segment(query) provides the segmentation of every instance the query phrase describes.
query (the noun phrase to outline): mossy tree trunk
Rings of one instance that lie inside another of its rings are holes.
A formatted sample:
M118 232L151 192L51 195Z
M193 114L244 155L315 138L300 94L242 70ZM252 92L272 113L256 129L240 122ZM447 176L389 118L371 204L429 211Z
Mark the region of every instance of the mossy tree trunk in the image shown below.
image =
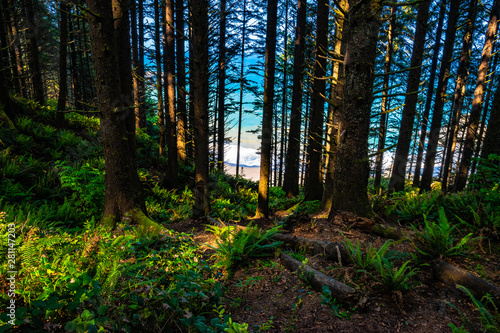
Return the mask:
M151 227L156 228L160 227L145 215L145 205L142 186L137 174L136 157L135 124L135 117L132 105L132 86L130 56L130 47L128 35L128 14L124 3L112 1L87 0L87 5L89 10L88 17L91 40L91 48L94 65L99 108L101 116L101 126L105 163L105 197L103 218L101 222L105 225L112 227L119 221L139 225L146 228Z

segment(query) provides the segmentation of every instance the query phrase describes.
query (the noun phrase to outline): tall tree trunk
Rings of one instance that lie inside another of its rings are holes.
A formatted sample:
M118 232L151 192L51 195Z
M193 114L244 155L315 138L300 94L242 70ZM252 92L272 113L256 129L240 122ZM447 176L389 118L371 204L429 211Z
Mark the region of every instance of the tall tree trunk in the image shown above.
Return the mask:
M389 186L389 192L400 191L404 190L408 157L413 130L417 104L421 73L421 68L425 47L425 41L427 30L430 1L425 1L419 5L417 17L417 23L408 78L405 101L400 128L400 132L396 149L393 168Z
M45 103L45 98L44 93L42 76L39 53L38 44L37 40L39 37L37 33L35 18L34 7L34 0L25 0L25 7L27 22L27 26L28 26L26 35L27 37L27 45L29 52L29 56L28 60L33 89L34 97L35 100L42 105Z
M349 8L345 38L347 44L344 64L345 68L345 85L342 111L340 115L340 140L337 153L334 175L334 191L332 208L328 217L333 217L335 212L342 211L352 212L362 216L370 216L372 212L367 192L369 171L368 144L370 117L373 96L372 94L377 41L380 24L379 20L382 7L382 2L374 0L368 1L349 0Z
M469 12L466 24L463 40L459 66L457 73L457 77L456 81L453 106L447 142L446 149L445 159L441 169L443 173L441 189L446 192L448 187L449 175L450 173L457 140L457 127L462 110L465 91L466 81L468 76L470 61L472 41L476 17L477 7L477 0L471 0L469 7Z
M66 0L60 0L60 24L59 29L60 33L59 56L59 72L60 76L59 85L59 92L57 108L57 117L56 121L58 129L62 129L64 125L64 110L66 106L68 92L67 81L67 50L68 28L68 15L69 7Z
M192 63L190 70L192 77L191 83L192 87L191 93L193 102L194 120L195 187L195 199L193 207L193 217L198 218L206 215L210 213L210 200L208 186L209 179L208 164L209 147L208 140L209 135L208 124L208 54L208 0L191 0L191 24L192 34L191 39L192 51L191 55Z
M138 58L138 68L137 73L139 81L138 80L139 88L138 86L139 108L139 127L146 130L146 104L145 81L144 58L144 53L145 49L144 40L144 5L143 0L138 0L138 27L139 31Z
M9 43L11 47L11 58L12 56L15 64L13 69L14 77L17 82L17 89L22 97L26 98L27 96L26 81L24 77L24 63L22 58L21 41L20 36L18 31L17 20L18 22L16 8L13 0L2 0L2 4L7 22L8 29Z
M70 47L70 63L71 85L72 95L74 108L78 110L82 110L81 102L82 100L81 86L81 82L80 73L78 69L77 56L77 50L76 43L77 45L76 31L74 27L73 21L73 14L76 14L76 12L70 14L68 25L70 41L69 45Z
M156 25L154 35L156 66L156 85L158 105L158 113L159 121L158 119L159 135L159 153L162 157L166 155L165 150L165 133L164 112L163 99L162 76L162 61L160 48L161 44L160 39L160 35L161 33L160 28L162 25L160 19L160 5L158 0L154 0L154 12Z
M242 122L243 108L243 100L244 78L244 72L245 50L246 28L246 16L247 12L246 7L246 0L243 0L243 6L242 37L240 75L240 87L239 104L238 121L237 144L236 170L235 176L238 178L239 174L240 155L241 133Z
M311 111L308 141L308 150L309 164L307 176L308 178L305 194L305 200L321 200L323 192L323 169L322 171L323 141L324 109L326 82L325 80L326 72L328 45L328 28L329 6L328 0L318 0L317 21L316 44L314 70L314 78L312 90Z
M474 143L476 138L476 134L481 114L481 108L483 103L487 76L488 68L488 64L491 54L500 16L500 2L495 0L491 9L490 19L487 30L480 64L478 72L478 75L467 128L467 132L464 144L464 148L460 164L459 171L457 175L454 187L454 191L460 191L464 189L467 181L469 168L470 168L472 155L474 150Z
M9 81L6 74L9 66L8 55L3 51L7 51L9 44L7 40L7 34L6 29L8 29L8 26L4 24L4 20L8 14L4 6L4 2L1 3L0 18L2 20L0 23L0 47L2 50L0 58L0 128L14 128L11 118L16 115L15 114L12 108L12 104L11 99L9 95L9 90L8 86Z
M283 189L286 193L288 198L299 194L299 183L300 149L301 111L302 107L303 82L304 66L305 34L306 18L306 0L298 0L297 15L297 21L295 42L294 57L293 80L292 101L290 119L290 125L288 137L288 147L285 162L285 169Z
M330 99L328 108L327 133L327 147L326 151L327 155L325 181L321 205L320 207L321 211L327 212L331 210L333 199L333 188L334 180L335 160L339 138L339 117L342 106L342 99L345 80L343 63L346 47L346 43L343 38L346 26L344 16L338 18L337 26L335 34L335 45L334 54L337 59L332 66L332 80L330 90ZM339 4L339 13L345 13L348 11L348 4L347 0L341 0Z
M282 186L284 157L284 151L286 139L286 130L288 122L287 119L287 108L288 100L287 102L288 80L288 20L288 16L289 0L285 0L285 19L283 53L284 62L283 65L283 87L281 121L280 146L279 168L278 181L278 186Z
M225 139L225 91L226 69L226 0L220 0L220 15L219 38L219 52L218 75L218 122L217 145L217 164L219 170L224 170L224 161Z
M490 116L487 127L481 154L481 158L486 159L491 154L500 155L500 145L498 144L500 141L500 82L499 80L490 112Z
M374 186L375 189L382 190L381 185L383 161L384 159L384 152L386 137L387 121L389 105L389 96L388 98L390 75L393 49L393 45L396 14L396 10L393 6L391 9L391 16L387 36L387 41L386 52L384 62L383 94L381 104L381 110L379 131L378 140L378 149L376 159ZM417 33L414 35L418 36Z
M421 117L420 130L420 135L417 154L417 157L412 185L415 187L420 187L420 176L427 130L429 119L431 105L434 93L434 85L437 66L441 42L441 38L444 18L446 13L446 0L443 0L443 2L439 4L440 8L438 23L435 36L435 41L434 45L430 71L430 75L428 83L428 88L426 96L426 102L424 111Z
M458 19L461 0L451 1L450 10L448 17L447 27L440 72L436 92L436 96L432 119L423 172L420 187L420 191L425 191L430 190L433 176L439 138L443 113L443 109L446 99L446 92L448 80L451 75L450 72L451 63L453 60L453 51L456 34L456 27Z
M128 36L128 25L126 21L126 8L122 8L121 14L113 16L113 7L111 1L87 0L87 6L90 12L88 18L91 37L91 46L97 89L99 109L101 113L101 125L105 162L105 196L104 211L102 223L109 226L114 226L117 221L127 221L138 224L145 228L158 228L158 225L146 217L142 186L137 173L135 146L135 128L134 115L131 108L131 78L124 77L131 74L130 53L125 50L130 47ZM123 67L124 60L128 57L128 69ZM130 88L125 87L125 82L130 83Z
M184 10L184 0L178 0L175 2L176 8L176 46L177 68L177 105L178 121L177 138L178 142L177 147L179 161L184 164L186 163L186 157L187 123L186 96L186 81L185 58L185 37L184 33L185 29Z
M267 26L266 39L265 62L264 96L263 105L262 135L261 144L261 152L260 175L258 195L258 202L256 212L256 217L259 218L263 217L267 218L269 215L269 184L271 164L271 141L273 129L272 125L274 98L275 68L276 44L277 8L277 0L268 0L267 11Z
M165 58L166 62L165 67L166 82L165 83L167 112L167 129L166 131L168 152L167 179L168 187L173 188L177 186L177 170L178 166L177 139L176 114L175 101L175 54L174 23L174 0L166 0L165 5L165 52Z
M131 0L131 8L130 12L131 20L131 31L132 53L133 79L133 98L134 102L135 124L136 128L140 128L141 113L140 100L140 93L139 89L141 79L138 72L139 70L139 47L138 43L137 20L137 9L136 0Z
M485 103L481 120L479 131L478 140L475 151L474 156L478 158L474 159L472 164L470 174L475 174L476 169L479 156L480 158L480 153L482 146L483 141L484 143L484 135L489 108L493 86L494 79L493 76L490 80L487 90L487 94L485 99ZM498 52L494 52L494 58L493 63L490 68L493 70L496 68L499 56Z

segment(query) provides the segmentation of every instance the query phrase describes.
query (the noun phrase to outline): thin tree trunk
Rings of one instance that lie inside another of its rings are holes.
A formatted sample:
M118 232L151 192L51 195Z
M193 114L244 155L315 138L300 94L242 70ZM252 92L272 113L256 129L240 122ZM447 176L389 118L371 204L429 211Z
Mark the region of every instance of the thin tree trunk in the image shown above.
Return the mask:
M284 43L283 47L284 51L283 78L283 86L282 107L281 122L280 145L279 172L278 179L278 186L282 186L284 157L284 150L286 138L286 130L288 122L287 119L287 108L288 100L287 102L288 78L288 17L288 12L289 0L285 0L285 14Z
M475 174L479 156L480 158L480 153L482 145L484 141L484 133L486 125L486 121L487 119L493 86L494 79L495 78L491 77L487 90L487 94L485 100L485 104L483 110L479 132L478 141L476 145L476 149L474 155L476 157L473 161L470 174ZM498 60L498 52L494 52L495 54L493 63L491 67L492 71L492 77L496 68Z
M286 193L288 198L299 194L299 177L300 155L300 140L301 118L302 100L303 88L302 84L304 71L305 30L306 22L306 0L298 0L296 33L294 55L293 82L292 101L290 119L290 125L288 137L288 147L285 162L285 169L283 189Z
M177 185L177 171L178 167L177 160L178 155L177 150L177 136L176 119L175 96L175 52L174 19L174 0L166 0L165 5L165 29L164 33L165 39L165 58L166 62L165 67L166 80L165 84L166 96L166 102L167 110L166 114L167 118L166 134L167 138L166 142L168 147L167 184L169 188L175 188Z
M408 78L405 101L400 128L400 132L397 145L392 173L389 185L389 192L402 191L404 188L409 150L411 143L417 104L421 73L421 67L423 59L425 47L425 41L427 30L430 1L425 1L419 5L417 17L417 23Z
M60 0L60 23L59 27L60 33L59 58L59 72L60 76L59 83L59 92L57 108L57 118L56 120L58 129L62 129L64 126L64 110L66 106L68 92L67 81L67 50L68 28L68 12L69 8L66 0Z
M496 89L496 90L490 113L490 115L481 154L481 158L485 159L489 157L490 154L500 155L500 145L498 144L500 141L500 80Z
M302 150L301 159L299 159L299 165L301 166L300 171L301 169L300 176L300 186L305 187L305 175L308 168L308 155L306 150L307 144L308 132L309 124L310 116L309 118L311 107L310 98L311 80L306 79L306 92L305 115L304 132L302 146Z
M209 135L208 124L208 100L209 96L208 85L208 0L191 0L191 24L192 34L191 38L192 52L191 56L192 62L192 66L190 70L192 77L191 83L192 87L191 93L193 102L194 122L195 186L195 190L193 210L193 217L198 218L210 214L210 200L208 186L209 179L208 164L209 147L208 140Z
M441 189L446 192L447 192L450 173L457 140L457 127L462 110L466 84L470 63L471 49L477 9L477 0L471 0L469 7L469 14L466 23L466 29L464 34L461 54L459 67L457 71L457 76L454 97L454 102L452 112L451 119L446 148L446 156L441 168L443 172Z
M155 21L156 23L154 36L155 42L156 73L156 85L158 104L158 113L159 121L158 119L159 137L159 153L162 157L166 155L165 150L165 135L164 112L163 99L162 76L162 65L160 47L160 35L161 33L160 28L162 25L160 19L160 5L158 0L154 0L154 9Z
M76 36L76 32L74 28L73 21L71 15L68 23L69 27L69 33L71 41L70 43L70 62L71 82L73 99L73 103L74 107L78 110L82 110L81 101L82 103L81 80L80 73L78 69L77 54L77 46L76 48L77 41Z
M237 146L236 169L236 173L235 175L238 179L239 173L240 155L241 133L242 122L243 108L243 100L244 78L244 71L245 49L246 27L246 13L247 15L246 6L246 0L243 0L243 17L241 53L240 79L240 87L239 102L238 123Z
M433 177L435 162L439 140L444 105L446 101L446 92L448 80L451 75L450 70L451 64L453 60L453 51L456 34L456 27L458 19L461 0L451 1L450 10L448 17L447 27L440 72L436 92L436 96L432 119L423 172L420 187L421 192L430 190Z
M378 140L378 150L376 158L374 188L381 191L382 170L384 157L384 152L386 137L387 121L389 105L389 98L388 96L391 66L392 60L394 32L395 26L396 10L393 6L391 9L391 17L387 35L387 41L386 52L384 62L383 97L382 95L380 122ZM415 35L418 36L417 32ZM419 11L420 13L420 6Z
M35 101L36 101L42 105L45 103L45 100L41 68L38 44L38 36L36 26L34 10L34 0L25 0L25 7L27 22L27 30L26 34L27 38L27 45L29 52L29 56L28 61L30 70L30 74L32 82L34 97Z
M13 56L15 64L14 71L14 76L17 82L18 88L22 97L26 98L27 96L26 81L24 77L24 63L22 58L21 43L20 37L17 24L18 19L15 5L13 0L1 0L8 17L8 25L10 40L10 45L12 45L12 50L11 55Z
M334 53L338 59L332 64L332 79L330 91L330 98L328 110L327 148L327 156L325 182L320 210L326 212L331 210L333 199L333 192L335 161L339 138L339 115L342 108L342 102L343 90L345 81L343 59L345 54L346 44L343 39L343 35L345 35L345 30L346 26L344 17L338 18L337 27L335 35L336 39ZM341 13L348 11L348 4L347 0L341 0L339 11Z
M492 7L483 50L473 99L467 128L467 132L464 144L464 148L459 168L454 187L454 191L460 191L464 189L466 184L475 142L477 129L481 114L481 108L483 103L489 62L498 25L498 20L500 17L500 2L495 0Z
M187 157L186 151L187 131L187 121L186 98L186 80L185 57L185 41L184 28L185 24L184 17L184 4L183 0L178 0L175 2L176 8L176 31L177 35L176 46L177 68L177 111L178 115L177 132L177 146L178 158L181 163L185 164Z
M224 170L224 161L225 139L225 91L226 69L226 0L220 0L220 15L219 38L219 50L218 79L219 94L218 97L218 115L217 152L217 165L219 170Z
M438 23L436 31L436 37L433 50L433 56L431 64L429 81L428 82L428 87L424 112L421 118L420 138L419 141L415 170L412 184L415 188L420 186L420 176L427 130L429 119L431 105L434 94L434 85L441 40L444 17L446 12L446 0L444 0L440 5L440 9Z
M361 216L370 216L372 212L367 192L369 171L368 144L370 117L373 94L372 94L377 41L380 24L379 19L382 8L382 3L378 1L362 1L350 0L345 38L347 44L344 64L345 68L345 86L343 98L343 107L340 116L340 140L336 157L336 162L334 174L334 187L333 204L329 215L332 219L337 211L346 211L355 213Z
M139 101L139 127L146 130L146 107L145 100L146 102L145 83L144 54L145 49L144 40L144 5L143 0L138 0L138 27L139 31L138 60L138 68L137 72L139 81L138 93Z
M131 31L132 53L133 79L133 98L134 102L135 124L136 128L140 128L140 120L141 116L140 111L140 91L139 93L140 78L138 73L139 67L139 59L137 23L137 11L136 0L131 0L131 8L130 12L131 18Z
M308 179L305 194L305 200L321 200L323 192L323 169L322 171L323 141L324 109L326 82L325 79L326 72L328 45L328 37L327 33L328 29L329 5L328 0L318 0L317 21L316 44L314 70L314 78L312 90L311 110L308 141L308 148L309 166L307 175Z
M277 4L278 0L268 0L267 11L267 26L266 39L265 62L264 96L263 105L262 135L261 144L261 152L260 175L258 195L258 202L255 216L258 218L265 217L269 217L269 184L271 164L271 141L273 130L272 123L274 104L275 63L276 49Z

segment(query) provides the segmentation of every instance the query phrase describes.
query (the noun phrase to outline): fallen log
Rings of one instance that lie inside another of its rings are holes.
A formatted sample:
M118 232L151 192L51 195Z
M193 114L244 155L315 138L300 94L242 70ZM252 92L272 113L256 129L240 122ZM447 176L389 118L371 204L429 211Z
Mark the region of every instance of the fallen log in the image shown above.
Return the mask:
M286 234L277 234L272 238L276 240L281 241L294 247L295 248L300 248L305 250L309 253L316 255L323 255L327 259L339 264L339 266L347 264L351 262L350 256L342 243L317 240L298 237Z
M323 291L323 286L327 286L333 297L337 298L345 302L351 303L355 301L356 291L352 288L334 279L299 261L286 254L282 253L280 256L284 266L291 271L298 272L301 279L305 280L314 289L321 292Z
M463 269L457 267L443 260L439 259L434 262L432 268L434 278L447 284L455 286L460 285L465 287L471 291L474 294L480 297L490 294L495 304L498 306L500 305L500 286L499 286L481 278Z

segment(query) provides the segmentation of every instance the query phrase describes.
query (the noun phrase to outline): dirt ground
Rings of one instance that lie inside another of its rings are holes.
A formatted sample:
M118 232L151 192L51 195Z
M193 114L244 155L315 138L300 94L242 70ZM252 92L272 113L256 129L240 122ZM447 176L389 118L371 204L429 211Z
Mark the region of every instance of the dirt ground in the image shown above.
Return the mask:
M375 279L366 273L357 271L352 265L340 266L319 256L313 256L294 251L307 260L307 264L331 277L356 289L359 295L357 303L349 306L336 302L337 314L325 300L321 292L314 290L300 279L297 273L291 272L284 267L276 252L272 257L252 261L237 269L232 277L227 277L222 280L225 288L223 303L226 313L231 313L234 322L249 323L249 331L254 332L412 332L451 332L450 322L459 327L464 326L463 315L469 320L477 332L482 331L478 310L469 298L453 286L446 285L434 279L430 267L420 267L420 273L414 278L416 287L404 292L387 293ZM354 217L338 216L331 222L323 216L304 216L296 219L289 229L291 235L308 238L332 241L344 241L345 237L354 242L358 240L363 244L371 243L379 248L386 240L367 232L367 225L374 221L357 219ZM461 257L449 262L500 285L500 274L499 253L492 253L485 244L477 244L467 258ZM174 230L193 233L196 241L202 244L214 242L213 237L198 220L171 225ZM409 242L402 242L391 246L391 250L396 250L402 253L416 252ZM262 228L269 228L281 217L277 216L270 219L252 221ZM293 251L285 243L279 251ZM206 247L206 257L210 258L211 250ZM250 221L242 221L241 225L245 225Z

